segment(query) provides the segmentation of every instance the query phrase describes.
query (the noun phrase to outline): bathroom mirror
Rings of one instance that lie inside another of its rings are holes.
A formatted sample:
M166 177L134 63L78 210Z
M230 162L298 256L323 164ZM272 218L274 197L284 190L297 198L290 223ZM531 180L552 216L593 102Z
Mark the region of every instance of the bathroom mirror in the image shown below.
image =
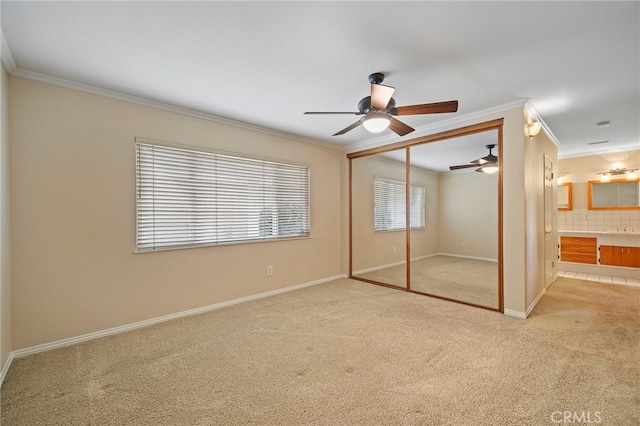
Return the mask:
M608 182L592 181L588 181L588 210L629 210L640 209L640 196L639 185L640 179L626 180L616 180Z
M557 210L572 210L572 183L567 182L565 183L558 184L557 191Z

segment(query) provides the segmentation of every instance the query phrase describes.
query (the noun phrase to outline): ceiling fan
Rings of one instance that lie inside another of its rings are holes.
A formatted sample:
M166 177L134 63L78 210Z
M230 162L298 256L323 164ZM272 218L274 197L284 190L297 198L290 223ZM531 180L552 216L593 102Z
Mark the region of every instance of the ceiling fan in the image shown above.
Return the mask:
M385 77L383 73L373 73L368 77L371 84L371 95L359 100L357 112L307 112L303 114L337 114L364 115L358 121L337 132L333 136L341 135L346 133L362 124L368 131L376 133L383 131L388 128L400 136L403 136L415 130L411 127L393 117L399 115L410 115L444 113L456 112L458 108L458 100L398 107L394 106L396 101L392 98L395 88L381 84Z
M490 144L485 146L489 150L489 154L487 156L479 158L470 162L469 164L450 166L450 170L456 170L474 167L479 167L474 171L478 172L491 174L498 171L498 157L492 154L492 150L497 145L493 144Z

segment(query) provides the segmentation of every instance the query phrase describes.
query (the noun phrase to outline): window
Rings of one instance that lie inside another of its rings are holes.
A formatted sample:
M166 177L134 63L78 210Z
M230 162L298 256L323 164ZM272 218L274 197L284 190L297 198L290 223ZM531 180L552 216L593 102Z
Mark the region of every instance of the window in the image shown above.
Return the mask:
M309 169L303 166L205 151L194 148L165 146L149 142L136 142L137 235L136 251L151 251L159 249L179 248L310 236Z
M404 230L406 227L406 187L405 182L381 178L374 175L374 231L381 231ZM410 223L411 229L425 228L425 189L423 186L410 184Z

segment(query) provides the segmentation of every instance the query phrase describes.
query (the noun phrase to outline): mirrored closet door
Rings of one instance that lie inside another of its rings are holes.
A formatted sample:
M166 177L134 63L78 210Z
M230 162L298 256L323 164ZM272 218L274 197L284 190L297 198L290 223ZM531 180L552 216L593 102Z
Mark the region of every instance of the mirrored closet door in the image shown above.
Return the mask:
M412 228L410 235L410 287L412 291L493 309L499 309L498 244L498 164L480 163L475 161L484 158L497 162L497 131L484 132L410 147L411 184L425 188L425 201L426 219L424 228ZM491 158L487 146L491 147Z
M388 146L350 154L350 278L502 312L502 237L501 166L502 119L431 135Z
M407 288L406 247L406 191L405 187L406 177L406 149L402 149L363 157L351 160L351 211L352 275L360 279L380 284L403 288Z

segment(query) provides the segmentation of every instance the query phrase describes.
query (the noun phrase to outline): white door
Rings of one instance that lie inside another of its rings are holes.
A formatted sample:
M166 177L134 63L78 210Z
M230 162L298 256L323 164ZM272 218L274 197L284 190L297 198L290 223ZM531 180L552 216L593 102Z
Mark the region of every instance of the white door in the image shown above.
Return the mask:
M553 282L554 268L557 255L556 252L556 246L553 241L552 236L555 209L553 185L553 164L550 158L544 155L544 212L545 234L545 288L549 287Z

